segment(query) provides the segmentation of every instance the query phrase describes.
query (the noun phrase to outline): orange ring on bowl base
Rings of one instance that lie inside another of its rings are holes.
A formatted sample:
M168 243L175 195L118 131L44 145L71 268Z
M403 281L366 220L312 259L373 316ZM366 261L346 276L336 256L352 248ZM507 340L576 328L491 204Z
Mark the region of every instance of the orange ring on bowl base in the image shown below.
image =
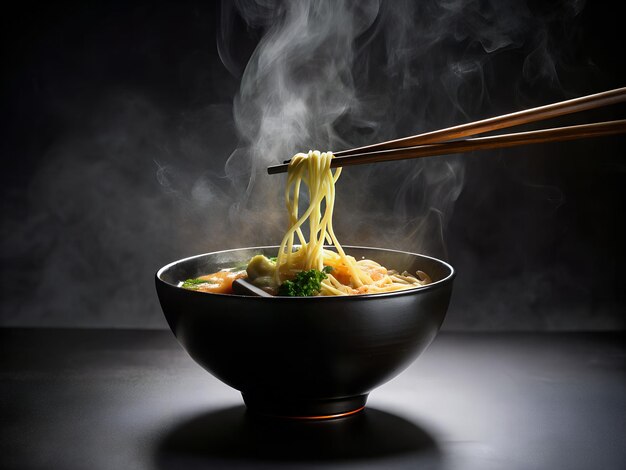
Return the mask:
M335 414L331 415L309 416L285 416L284 418L288 419L301 420L322 420L331 419L349 416L357 413L361 411L365 408L365 404L357 409L342 413Z

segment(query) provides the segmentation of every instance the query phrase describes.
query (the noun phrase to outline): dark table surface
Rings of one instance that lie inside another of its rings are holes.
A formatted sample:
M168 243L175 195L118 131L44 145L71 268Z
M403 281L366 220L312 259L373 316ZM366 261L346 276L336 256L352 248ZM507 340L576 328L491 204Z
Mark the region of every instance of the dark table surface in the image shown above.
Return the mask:
M300 422L261 419L246 413L240 395L205 372L189 358L169 331L95 330L34 330L0 329L0 468L82 469L311 468L578 469L626 469L626 350L623 334L442 334L410 368L372 393L365 411L351 417L323 422Z

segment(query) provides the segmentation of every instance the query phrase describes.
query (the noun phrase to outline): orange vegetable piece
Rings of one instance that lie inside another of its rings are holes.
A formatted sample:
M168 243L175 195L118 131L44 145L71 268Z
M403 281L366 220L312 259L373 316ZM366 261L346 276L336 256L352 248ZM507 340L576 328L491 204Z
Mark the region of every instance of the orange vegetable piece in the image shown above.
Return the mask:
M204 292L215 293L232 294L232 285L235 280L241 278L246 277L247 275L246 271L233 271L223 270L218 272L198 277L198 279L208 282L210 284L199 286L197 290Z

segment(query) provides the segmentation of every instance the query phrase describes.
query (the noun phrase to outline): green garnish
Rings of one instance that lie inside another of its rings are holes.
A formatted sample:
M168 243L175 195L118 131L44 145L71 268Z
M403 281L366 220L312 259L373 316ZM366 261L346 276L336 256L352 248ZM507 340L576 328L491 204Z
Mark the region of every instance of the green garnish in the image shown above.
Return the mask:
M209 283L208 282L208 281L200 279L186 279L181 286L182 287L188 289L197 290L200 285Z
M327 266L321 271L314 269L297 273L293 281L288 280L282 283L279 289L278 296L298 296L300 297L316 295L321 290L321 281L327 278L327 273L332 272L332 267Z

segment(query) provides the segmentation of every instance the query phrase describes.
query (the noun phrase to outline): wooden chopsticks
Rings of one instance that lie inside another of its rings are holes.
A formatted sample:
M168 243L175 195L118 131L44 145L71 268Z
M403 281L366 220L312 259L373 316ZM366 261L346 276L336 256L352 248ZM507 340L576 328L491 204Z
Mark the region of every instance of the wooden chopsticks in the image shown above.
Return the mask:
M626 133L626 120L622 120L564 127L458 140L452 140L496 130L535 122L559 116L602 107L626 101L626 87L500 116L399 139L357 148L336 152L331 166L336 167L448 154L532 144L563 141ZM288 161L283 164L268 167L268 174L286 172L288 168Z

